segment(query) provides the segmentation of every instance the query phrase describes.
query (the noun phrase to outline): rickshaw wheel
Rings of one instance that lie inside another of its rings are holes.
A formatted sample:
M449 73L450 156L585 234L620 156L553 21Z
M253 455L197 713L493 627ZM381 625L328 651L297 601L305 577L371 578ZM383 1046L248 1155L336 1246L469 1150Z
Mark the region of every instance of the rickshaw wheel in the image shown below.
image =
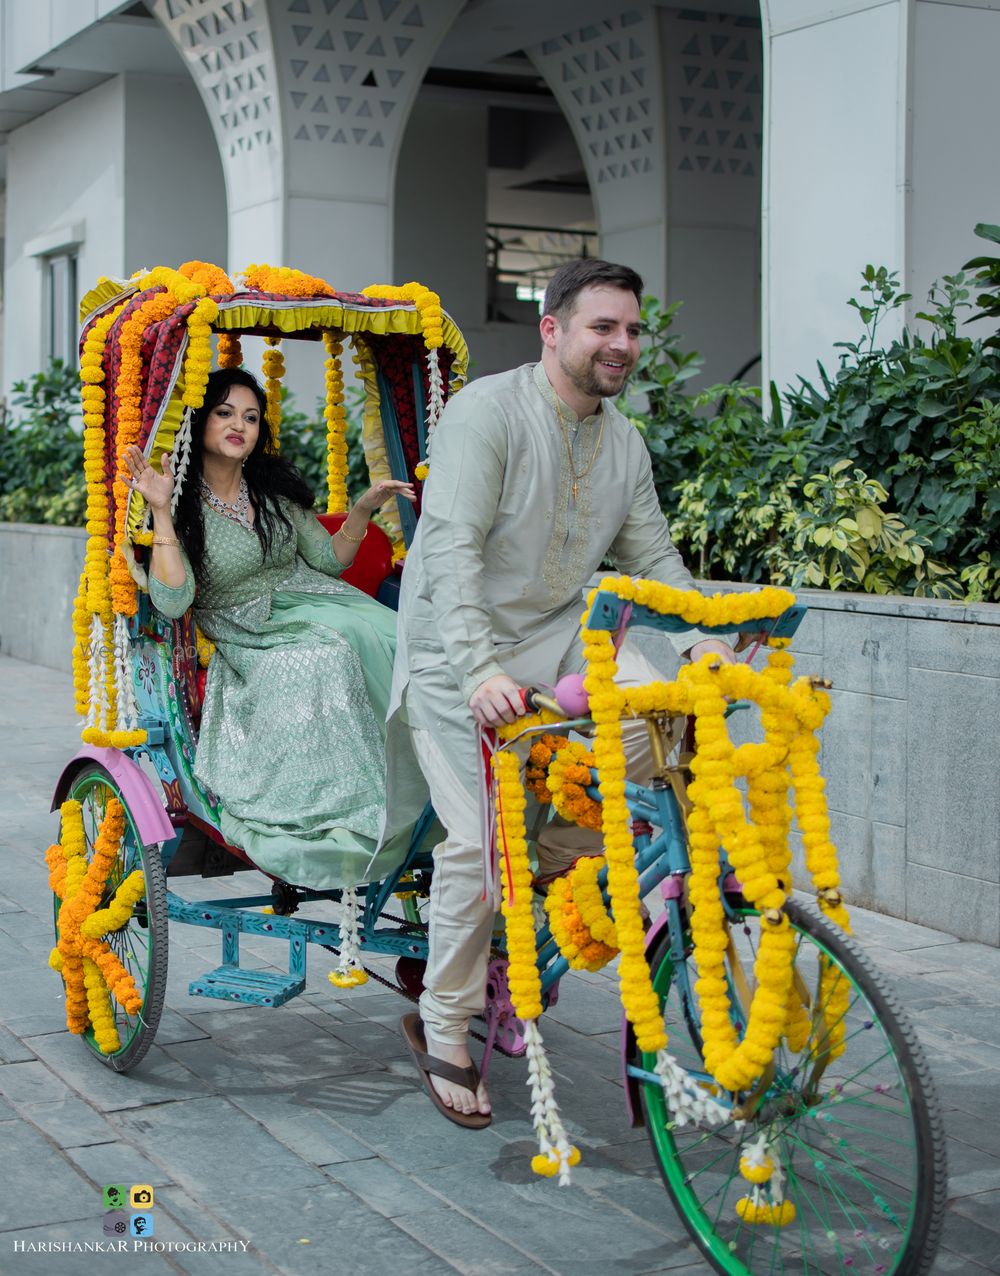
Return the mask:
M145 893L125 926L107 936L110 947L132 977L143 1003L137 1012L129 1015L114 998L109 999L121 1045L119 1050L107 1054L98 1047L93 1030L88 1028L82 1038L99 1060L117 1072L127 1072L142 1059L153 1042L163 1008L167 979L168 943L168 913L165 875L158 847L144 848L125 798L109 774L97 765L83 769L74 780L68 796L82 804L86 860L92 860L99 827L110 798L118 798L125 810L125 831L99 907L105 907L113 892L127 876L138 868L145 876ZM58 943L58 916L60 900L54 896L56 939Z

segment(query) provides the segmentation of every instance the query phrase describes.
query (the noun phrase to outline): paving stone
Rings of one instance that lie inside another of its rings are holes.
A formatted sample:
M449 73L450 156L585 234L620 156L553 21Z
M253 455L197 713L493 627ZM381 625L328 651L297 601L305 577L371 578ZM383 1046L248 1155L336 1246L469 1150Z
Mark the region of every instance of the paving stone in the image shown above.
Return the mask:
M1000 1187L994 1190L956 1198L950 1204L951 1210L956 1214L972 1220L982 1227L994 1233L1000 1233ZM1000 1237L997 1241L997 1254L1000 1255Z
M517 1238L511 1235L497 1236L497 1232L505 1233L504 1220L493 1215L484 1216L483 1225L456 1208L437 1207L409 1213L394 1219L397 1226L425 1245L457 1271L472 1276L511 1276L515 1273L559 1270L541 1263L521 1247Z
M559 1190L553 1182L535 1177L526 1158L522 1162L526 1177L523 1181L497 1181L495 1176L475 1178L456 1166L417 1177L451 1200L459 1201L473 1214L488 1211L490 1218L504 1218L508 1233L517 1237L518 1245L558 1272L583 1272L603 1276L609 1271L639 1272L666 1265L676 1252L676 1243L629 1211L626 1215L613 1202L599 1210L590 1194L577 1189ZM513 1170L512 1148L504 1152L504 1159Z
M156 1211L169 1215L187 1238L196 1243L224 1242L238 1244L239 1249L212 1254L208 1252L173 1252L170 1257L178 1269L193 1276L247 1276L261 1276L274 1273L277 1269L257 1252L242 1249L243 1240L210 1212L197 1203L182 1189L175 1186L160 1189L156 1194Z
M949 1177L948 1190L949 1198L966 1197L993 1190L997 1187L997 1158L967 1144L951 1138L947 1139L947 1152Z
M153 1160L146 1156L140 1148L149 1145L141 1138L128 1142L124 1141L119 1130L117 1141L107 1143L69 1148L66 1154L92 1182L99 1185L110 1183L145 1183L156 1187L169 1184L174 1181L172 1175L165 1171Z
M346 1043L359 1052L372 1058L383 1060L394 1056L410 1058L409 1048L399 1032L380 1023L364 1020L351 1024L338 1025L333 1028L333 1034L337 1039Z
M32 1060L36 1058L34 1052L18 1037L13 1034L6 1028L0 1025L0 1065L5 1064Z
M996 1271L1000 1254L1000 1233L995 1229L984 1226L967 1215L952 1212L947 1215L945 1220L942 1243L948 1249L971 1261L979 1264L988 1270Z
M284 1193L325 1182L324 1176L267 1133L262 1126L223 1098L207 1097L120 1113L118 1117L124 1136L136 1145L144 1147L174 1182L209 1195L225 1182L238 1181L242 1189L269 1192L279 1182Z
M267 1091L258 1091L252 1094L230 1093L229 1101L260 1123L275 1138L304 1160L314 1165L327 1168L342 1162L351 1162L373 1157L375 1152L364 1143L336 1125L311 1099L312 1087L304 1087L301 1095L283 1086Z
M36 1059L31 1061L11 1063L0 1066L0 1091L14 1106L51 1101L71 1096L65 1083L41 1061Z
M164 1007L156 1032L156 1042L160 1045L174 1044L196 1040L206 1039L210 1035L192 1022L189 1017L180 1014L168 1007Z
M94 1219L95 1213L93 1185L47 1140L25 1122L5 1123L3 1149L5 1171L0 1177L0 1233L73 1220Z
M78 1038L66 1032L31 1038L32 1047L44 1062L68 1085L98 1110L105 1113L190 1098L202 1091L197 1078L154 1044L139 1065L129 1073L117 1073L99 1061Z
M229 1192L215 1209L239 1238L247 1240L283 1273L293 1276L330 1276L331 1270L356 1273L360 1276L379 1276L398 1271L414 1272L421 1276L440 1276L444 1268L441 1259L390 1221L368 1211L362 1216L356 1199L341 1186L328 1182L307 1188L285 1182L280 1193L273 1190L250 1196Z
M379 1157L372 1157L367 1159L351 1161L325 1167L327 1175L363 1201L367 1207L386 1217L395 1219L404 1214L422 1213L440 1206L440 1200L423 1189L414 1179Z
M22 1109L23 1116L35 1126L42 1130L55 1144L64 1149L82 1147L87 1145L113 1143L117 1136L115 1129L83 1099L70 1096L51 1102L26 1104Z

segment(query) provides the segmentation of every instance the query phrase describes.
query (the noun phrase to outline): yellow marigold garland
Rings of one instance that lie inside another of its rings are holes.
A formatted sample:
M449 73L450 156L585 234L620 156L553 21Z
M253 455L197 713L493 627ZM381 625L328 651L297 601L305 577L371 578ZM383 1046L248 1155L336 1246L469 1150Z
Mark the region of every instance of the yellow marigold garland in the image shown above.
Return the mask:
M699 972L696 990L702 1007L705 1066L726 1090L745 1090L769 1062L783 1033L801 1041L803 1027L792 986L795 939L783 910L790 880L788 780L794 783L808 866L819 893L820 906L841 926L848 920L839 897L839 879L816 759L818 744L813 734L829 709L829 698L803 679L790 688L790 659L777 641L763 676L742 665L718 665L710 657L681 670L676 684L658 684L621 693L614 685L613 637L604 631L584 631L591 713L598 726L595 747L604 795L605 839L615 837L624 862L629 817L623 789L624 762L614 735L623 708L695 714L697 747L688 794L694 806L688 817L691 863L692 930ZM756 968L758 983L741 1042L731 1018L725 963L728 935L718 887L719 849L724 844L747 900L761 911L761 941ZM765 590L706 599L650 581L604 580L600 588L654 609L680 615L692 625L715 625L776 617L795 600L783 590ZM821 992L827 1028L822 1047L836 1053L842 1046L847 990L829 962L823 969ZM761 706L765 743L733 747L725 725L727 699L751 698ZM751 822L744 820L742 801L735 780L746 776ZM656 1033L644 1045L630 1005L625 1004L642 1049L652 1050ZM648 984L648 969L636 962L632 972L639 985ZM609 880L616 920L620 914L609 852ZM604 753L616 765L606 786Z
M50 885L60 902L58 918L59 941L50 955L49 964L63 975L66 992L67 1028L78 1035L92 1027L98 1047L105 1053L117 1052L121 1045L109 999L112 995L131 1016L141 1009L142 999L133 979L112 950L106 937L126 925L145 889L143 872L134 871L117 887L106 907L98 907L118 855L125 826L125 810L117 798L111 798L100 824L92 858L87 864L81 803L71 800L61 804L61 840L46 851Z
M619 951L614 923L608 915L597 879L605 864L604 857L582 857L567 876L557 878L550 886L544 902L551 931L563 955L572 969L599 970L612 961Z
M595 887L599 866L584 860L573 869L579 881L554 886L550 908L554 932L576 958L590 941L610 938L600 927L611 924L622 954L619 971L622 999L641 1051L656 1054L656 1066L676 1122L728 1120L727 1113L703 1087L693 1087L685 1071L665 1052L666 1038L646 959L625 783L625 766L620 723L624 713L694 714L697 742L689 826L692 872L689 884L706 1066L726 1091L745 1090L762 1073L782 1036L800 1050L812 1034L812 1053L839 1053L847 990L831 962L821 966L820 1005L811 1008L812 1024L792 980L796 940L782 905L791 886L788 833L791 817L789 786L794 784L809 868L824 911L841 925L847 923L816 758L815 732L829 708L829 698L805 678L791 686L790 658L777 641L762 675L743 665L722 665L710 657L681 671L677 681L623 691L615 685L616 661L612 634L586 628L589 606L582 631L587 670L585 684L597 733L592 751L597 763L613 924ZM788 592L771 589L708 599L653 583L622 578L602 581L601 589L655 610L681 615L690 625L712 626L778 617L795 600ZM730 940L717 882L723 843L748 901L760 911L762 931L755 971L758 983L751 1006L740 1011L748 1025L739 1041L730 1008L724 961ZM522 874L528 872L519 774L514 760L505 760L498 810L515 812L516 827L499 826L500 841ZM767 1198L758 1184L737 1206L744 1221L784 1226L795 1217L794 1206L782 1199L780 1166L767 1175ZM724 724L728 699L752 698L760 707L765 742L733 747ZM534 947L521 935L511 952L512 987L532 976ZM537 792L543 767L555 754L550 736L529 758L530 782ZM577 896L584 898L590 872L600 905L591 902L586 934ZM544 724L540 715L500 730L507 741ZM747 781L748 823L735 781ZM575 911L560 936L568 903Z
M327 469L328 491L327 514L346 512L348 507L347 478L348 466L348 453L346 441L346 422L347 414L343 399L344 385L340 358L343 347L342 339L332 332L324 332L323 339L327 355L325 366L325 383L326 397L324 411L324 418L327 424Z
M400 286L386 285L370 285L362 290L362 295L377 300L383 300L412 302L419 314L424 343L429 350L440 348L443 343L443 315L439 295L416 281L410 281Z
M509 991L515 1011L524 1024L533 1120L540 1150L532 1160L532 1170L542 1176L558 1175L561 1183L569 1182L569 1169L579 1161L579 1151L570 1145L555 1102L553 1081L537 1022L542 1012L541 981L538 969L532 894L532 873L529 860L524 815L526 799L520 778L520 763L511 750L501 750L492 759L496 780L496 811L503 900L501 909L506 922Z

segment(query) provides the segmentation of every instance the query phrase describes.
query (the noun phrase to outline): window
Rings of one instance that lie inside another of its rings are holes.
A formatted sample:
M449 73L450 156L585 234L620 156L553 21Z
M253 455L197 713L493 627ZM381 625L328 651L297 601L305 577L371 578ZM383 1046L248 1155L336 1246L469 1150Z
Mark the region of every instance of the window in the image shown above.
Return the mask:
M50 359L57 358L70 365L75 365L77 357L78 302L77 293L77 256L75 252L65 252L44 257L45 284L46 354Z

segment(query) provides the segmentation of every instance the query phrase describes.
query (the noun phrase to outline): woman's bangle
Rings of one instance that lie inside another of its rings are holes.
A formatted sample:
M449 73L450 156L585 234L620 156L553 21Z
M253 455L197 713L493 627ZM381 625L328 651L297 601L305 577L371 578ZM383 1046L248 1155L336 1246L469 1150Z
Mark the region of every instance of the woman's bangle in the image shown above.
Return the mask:
M174 546L179 547L181 543L179 539L175 537L167 537L154 535L151 542L154 546L157 545Z
M367 524L361 536L354 536L347 532L344 524L338 530L345 540L352 543L361 543L365 538L368 528Z

